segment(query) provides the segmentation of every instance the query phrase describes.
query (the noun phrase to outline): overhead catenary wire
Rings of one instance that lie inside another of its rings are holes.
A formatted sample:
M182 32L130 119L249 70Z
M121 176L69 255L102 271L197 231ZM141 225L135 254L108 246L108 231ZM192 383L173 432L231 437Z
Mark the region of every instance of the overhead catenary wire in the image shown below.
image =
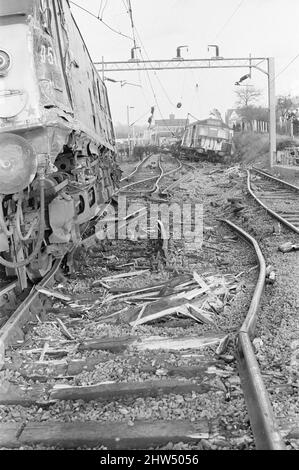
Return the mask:
M106 0L105 4L104 4L102 9L100 18L103 19L104 13L108 3L108 0Z
M145 53L148 59L149 60L150 60L146 50L142 42L142 41L135 24L134 25L133 12L132 7L131 0L127 0L128 4L128 12L130 16L133 37L134 47L135 48L137 47L136 36L137 35L141 46ZM154 88L151 80L150 75L148 70L146 70L147 78L155 100L156 105L161 116L162 120L166 121L165 120L160 107ZM156 74L158 80L171 105L174 106L160 80ZM169 130L174 137L175 135L171 129L166 124L166 126ZM140 47L140 54L143 61L144 61L144 57L143 56ZM125 6L124 0L123 1L123 2Z
M224 30L230 22L237 12L242 6L244 4L245 0L241 0L237 6L229 17L225 22L216 35L214 39L214 41L219 38L220 35Z
M145 113L132 123L131 122L130 127L134 125L140 120L149 114L149 113L148 109Z
M137 45L135 33L135 28L133 16L133 12L132 7L130 2L130 8L126 0L122 0L126 13L130 15L131 25L133 38L132 39L134 46L134 48L137 48ZM146 102L147 105L150 105L149 101L145 93L142 85L141 78L140 70L138 70L138 81L140 85L142 94L145 102Z
M287 70L292 63L296 61L295 60L299 58L299 53L292 59L291 60L280 72L277 72L279 73L275 76L275 80L278 77Z
M101 13L103 4L103 0L100 0L100 4L99 9L98 18L102 17L101 16Z
M127 4L124 0L122 0L128 14L129 14L131 22L132 34L133 36L134 48L137 48L137 44L136 35L138 36L138 39L141 46L142 47L147 58L150 61L149 57L142 41L139 33L134 22L132 6L131 0L127 0ZM156 71L154 71L154 73L160 85L162 90L171 106L175 107L175 105L171 100L169 96ZM150 62L150 66L153 68L151 64Z
M164 94L171 106L175 107L176 106L171 100L160 78L155 70L153 70L154 73L159 83ZM136 27L135 26L136 33L138 37L138 39L142 48L143 49L147 59L150 63L149 64L152 69L153 69L149 56L142 41L139 33ZM142 60L144 61L144 57ZM146 72L148 72L147 70Z
M74 1L70 0L70 3L85 12L99 21L109 29L113 32L119 35L128 39L133 40L133 38L119 31L118 31L105 22L100 18L96 15L87 9L76 3Z

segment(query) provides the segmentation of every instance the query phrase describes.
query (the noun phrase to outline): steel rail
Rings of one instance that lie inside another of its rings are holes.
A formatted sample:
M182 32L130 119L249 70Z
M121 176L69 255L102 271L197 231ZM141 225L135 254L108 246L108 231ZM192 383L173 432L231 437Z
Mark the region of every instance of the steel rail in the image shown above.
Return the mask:
M266 274L266 263L260 248L256 240L245 231L228 220L222 219L227 225L243 239L254 248L259 264L259 275L249 309L246 317L238 333L237 344L237 355L238 367L245 399L257 450L283 450L285 448L268 394L261 373L254 351L251 341L254 336L259 307L264 290Z
M181 161L178 158L174 157L179 163L179 167L171 170L165 173L162 167L161 162L161 158L160 156L158 164L160 168L161 172L161 174L157 180L155 184L155 190L152 192L158 192L160 188L159 184L162 179L163 178L182 169L183 165Z
M152 188L148 189L129 191L129 194L139 193L143 193L150 194L157 192L159 189L159 183L163 177L167 176L173 173L179 171L182 167L183 165L181 161L175 157L178 162L179 160L179 165L177 168L167 171L169 172L164 172L160 162L161 162L161 156L159 156L158 165L160 170L160 174L159 175L155 175L145 179L131 183L127 185L120 188L119 187L118 193L124 192L129 188L133 186L135 186L139 184L145 183L152 180L156 180L153 185ZM136 173L136 169L130 176L131 178L132 174ZM140 169L140 165L138 165L138 169Z
M260 205L270 214L293 231L298 234L299 234L299 228L295 226L290 222L271 209L265 204L256 196L251 188L251 182L250 177L251 175L250 170L247 170L247 188L252 197L256 200L259 205ZM299 192L299 188L284 181L270 175L266 173L264 173L264 175L268 177L270 179L272 179L279 183L289 187ZM263 171L262 173L260 170L253 169L253 171L257 172L263 175Z
M38 289L45 287L56 274L61 264L62 258L59 258L54 264L52 268L38 285L34 286L27 297L15 311L0 330L0 370L3 368L5 360L5 350L12 344L14 340L20 336L20 331L21 327L25 325L29 321L32 316L30 308L34 302L41 295Z
M1 289L0 290L0 298L14 290L18 285L18 281L15 281Z
M157 177L159 176L156 175L149 177L142 180L133 182L126 185L122 187L120 187L116 193L117 194L126 191L128 187L129 188L133 186L147 182L159 178ZM131 179L150 158L154 156L154 154L152 154L148 156L137 165L134 171L121 180L122 181L126 180ZM141 192L150 192L156 187L154 186L149 190L145 190ZM135 191L138 192L140 191Z
M130 188L139 184L145 183L147 182L155 179L155 180L160 176L155 175L148 178L138 181L131 183L120 188L119 189L116 193L117 194L123 192L124 192L128 189L126 188ZM155 189L155 185L153 185L153 186L151 189L147 190L146 189L141 191L142 192L150 192ZM137 190L136 190L136 192L141 192ZM134 191L131 192L134 193Z
M287 186L296 191L299 192L299 187L290 183L280 179L272 175L265 171L252 167L251 170L268 178L269 179L273 180L285 186Z
M121 179L120 178L120 182L124 181L131 178L140 168L148 159L154 156L154 154L149 154L151 155L146 156L143 160L138 163L133 171L128 175Z

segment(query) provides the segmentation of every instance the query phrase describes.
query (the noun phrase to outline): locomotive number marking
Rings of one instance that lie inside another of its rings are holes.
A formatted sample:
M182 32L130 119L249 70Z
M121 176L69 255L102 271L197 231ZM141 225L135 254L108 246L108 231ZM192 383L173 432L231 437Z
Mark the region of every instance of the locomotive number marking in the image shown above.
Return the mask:
M42 64L43 63L47 63L51 65L57 65L57 60L52 47L50 46L41 45L41 49L40 54Z

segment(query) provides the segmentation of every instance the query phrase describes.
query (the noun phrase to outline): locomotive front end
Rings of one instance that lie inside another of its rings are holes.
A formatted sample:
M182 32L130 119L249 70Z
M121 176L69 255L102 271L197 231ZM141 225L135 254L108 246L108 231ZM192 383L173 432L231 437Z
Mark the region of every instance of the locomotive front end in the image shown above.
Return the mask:
M0 265L6 266L6 272L23 280L29 277L33 280L42 278L55 258L70 259L64 263L71 269L73 250L81 243L83 235L95 227L94 221L106 206L115 190L118 174L115 162L115 140L106 87L96 70L77 26L72 16L69 3L63 0L0 0Z
M35 2L31 0L10 0L9 2L1 0L0 5L0 194L8 195L23 191L34 179L37 169L37 162L35 152L31 143L24 134L28 128L39 121L39 110L38 89L34 74L32 25L34 14Z
M5 266L8 275L21 274L40 252L44 229L44 185L40 180L38 197L34 201L30 196L29 188L39 172L35 138L42 128L39 89L36 77L36 70L34 52L34 31L36 24L36 14L39 3L35 0L0 0L0 254L0 263Z

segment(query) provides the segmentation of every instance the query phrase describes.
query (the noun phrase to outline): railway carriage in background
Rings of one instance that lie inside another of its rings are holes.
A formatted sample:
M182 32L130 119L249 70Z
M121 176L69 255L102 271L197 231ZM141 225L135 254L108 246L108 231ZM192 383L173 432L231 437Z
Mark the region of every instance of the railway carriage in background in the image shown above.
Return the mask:
M68 255L80 242L82 235L100 213L115 191L120 173L115 162L115 137L106 89L93 64L83 39L71 13L68 0L0 0L0 263L6 267L8 274L17 274L22 277L40 278L51 268L53 258Z
M233 156L234 152L233 136L233 132L221 119L210 118L197 121L187 126L184 132L181 145L181 149L185 154L199 158L202 156L214 160L224 161Z

